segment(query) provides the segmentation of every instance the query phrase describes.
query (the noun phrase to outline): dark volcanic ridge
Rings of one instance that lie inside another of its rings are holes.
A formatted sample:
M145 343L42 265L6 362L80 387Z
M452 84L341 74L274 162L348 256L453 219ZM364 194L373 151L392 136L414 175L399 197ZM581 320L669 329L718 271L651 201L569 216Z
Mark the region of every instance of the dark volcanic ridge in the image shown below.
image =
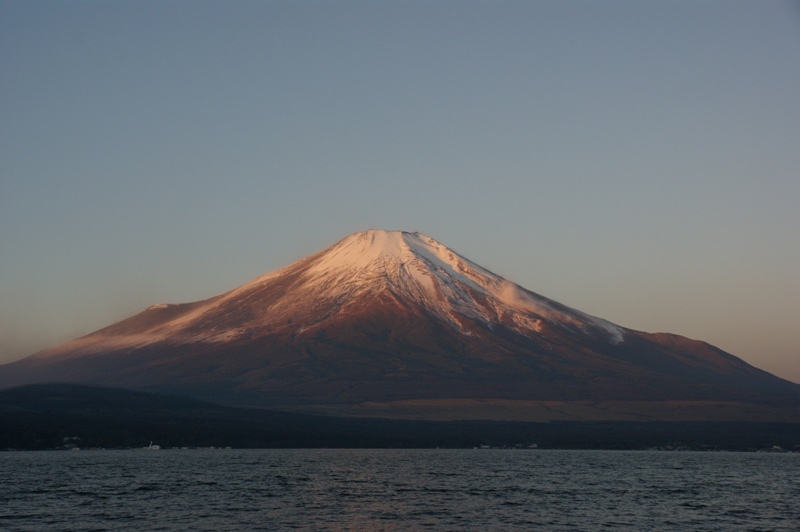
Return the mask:
M218 296L189 304L155 305L134 316L76 340L0 367L0 387L42 382L66 382L121 387L186 395L232 405L385 417L437 417L461 404L454 416L472 417L469 406L478 402L487 417L526 419L533 406L549 403L636 405L637 416L656 404L717 404L736 411L743 404L764 405L795 418L800 404L800 387L756 368L709 344L670 334L651 334L627 329L545 298L486 270L422 234L371 230L350 236L324 250ZM614 411L618 407L606 407L593 412Z

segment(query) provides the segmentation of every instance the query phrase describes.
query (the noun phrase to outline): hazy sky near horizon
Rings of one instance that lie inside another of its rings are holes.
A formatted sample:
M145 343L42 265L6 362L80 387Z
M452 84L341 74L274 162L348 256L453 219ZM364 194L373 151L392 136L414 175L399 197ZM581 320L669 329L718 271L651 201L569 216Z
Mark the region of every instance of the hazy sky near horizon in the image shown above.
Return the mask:
M671 332L709 342L765 370L800 383L800 5L787 1L333 1L0 1L0 362L7 362L95 330L157 303L194 301L215 295L323 248L353 232L369 228L418 230L528 289L631 329Z

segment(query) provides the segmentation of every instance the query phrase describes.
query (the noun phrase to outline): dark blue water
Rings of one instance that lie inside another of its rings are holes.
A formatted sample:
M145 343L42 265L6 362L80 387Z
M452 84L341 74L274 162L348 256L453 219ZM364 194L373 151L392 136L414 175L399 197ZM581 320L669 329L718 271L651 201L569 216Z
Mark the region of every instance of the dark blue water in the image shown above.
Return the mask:
M0 453L0 530L188 530L311 529L406 530L410 529L469 530L547 529L552 530L800 530L800 454L508 450L140 450L132 451L32 452Z

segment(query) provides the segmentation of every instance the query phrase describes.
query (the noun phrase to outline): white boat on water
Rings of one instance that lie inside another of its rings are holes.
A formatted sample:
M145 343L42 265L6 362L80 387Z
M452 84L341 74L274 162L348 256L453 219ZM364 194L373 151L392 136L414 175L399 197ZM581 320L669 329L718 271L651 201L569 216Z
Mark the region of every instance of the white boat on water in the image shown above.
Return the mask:
M151 441L149 445L149 446L143 448L146 450L161 450L160 445L154 445L152 441Z

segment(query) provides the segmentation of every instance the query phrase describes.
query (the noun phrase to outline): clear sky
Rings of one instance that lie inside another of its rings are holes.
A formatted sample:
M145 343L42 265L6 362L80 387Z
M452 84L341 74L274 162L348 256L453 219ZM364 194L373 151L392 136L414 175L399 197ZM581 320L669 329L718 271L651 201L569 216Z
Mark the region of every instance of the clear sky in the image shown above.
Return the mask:
M215 295L323 248L357 230L376 228L421 231L482 265L538 293L631 329L672 332L709 342L779 376L800 382L800 4L786 1L362 1L258 1L146 0L70 1L0 0L0 361L10 361L98 329L155 303L193 301Z

